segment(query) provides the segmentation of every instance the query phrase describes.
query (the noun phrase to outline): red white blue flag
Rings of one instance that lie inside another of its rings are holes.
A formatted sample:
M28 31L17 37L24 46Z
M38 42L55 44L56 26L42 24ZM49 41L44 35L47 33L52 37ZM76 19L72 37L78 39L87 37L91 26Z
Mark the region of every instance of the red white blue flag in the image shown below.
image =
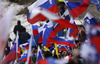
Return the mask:
M59 10L55 2L55 0L37 0L37 1L28 7L29 11L28 16L27 14L27 19L29 23L33 24L33 20L35 22L36 21L40 21L37 17L37 19L31 18L30 19L30 14L32 11L34 7L40 7L48 10L54 13L58 13L59 11ZM42 16L41 21L42 21L46 20L47 18L40 14L37 16Z
M83 1L75 2L71 2L65 1L65 3L67 6L69 10L73 17L74 18L78 17L80 15L86 11L89 5L89 1L91 0L85 0Z

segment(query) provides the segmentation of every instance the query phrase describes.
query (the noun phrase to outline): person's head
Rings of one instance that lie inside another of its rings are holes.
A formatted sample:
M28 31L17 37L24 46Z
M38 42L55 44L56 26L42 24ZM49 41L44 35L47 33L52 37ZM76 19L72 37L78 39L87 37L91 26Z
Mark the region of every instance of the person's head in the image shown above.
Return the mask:
M17 22L17 25L21 25L21 21L19 19Z

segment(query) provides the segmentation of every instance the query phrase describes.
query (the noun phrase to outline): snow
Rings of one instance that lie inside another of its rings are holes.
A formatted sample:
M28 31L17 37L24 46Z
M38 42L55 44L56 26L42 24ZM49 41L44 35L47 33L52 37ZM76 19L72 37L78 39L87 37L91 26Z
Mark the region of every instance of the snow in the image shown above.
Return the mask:
M13 32L14 27L17 23L18 20L20 20L23 27L24 26L25 27L27 32L30 34L32 34L31 23L30 25L27 21L27 16L25 14L19 15L17 15L21 10L28 6L29 5L17 5L19 4L9 2L5 0L4 2L4 0L0 0L0 9L4 8L2 7L3 5L5 9L4 10L5 14L7 12L9 8L14 7L15 7L15 10L13 18L11 22L9 33L9 37L13 40L15 39L15 36ZM4 12L1 10L0 10L0 11ZM4 15L4 14L3 13L3 15ZM37 22L37 24L38 24L38 23Z

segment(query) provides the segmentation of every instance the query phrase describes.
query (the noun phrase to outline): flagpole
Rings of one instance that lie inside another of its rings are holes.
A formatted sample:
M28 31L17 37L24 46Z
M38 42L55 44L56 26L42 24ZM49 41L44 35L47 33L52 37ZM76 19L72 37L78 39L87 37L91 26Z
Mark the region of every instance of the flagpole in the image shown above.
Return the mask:
M59 60L59 58L57 46L56 42L55 45L56 54Z
M16 42L15 40L16 44L16 64L18 61L18 54L17 56L18 48L18 40L19 36L18 35L18 31L17 31Z

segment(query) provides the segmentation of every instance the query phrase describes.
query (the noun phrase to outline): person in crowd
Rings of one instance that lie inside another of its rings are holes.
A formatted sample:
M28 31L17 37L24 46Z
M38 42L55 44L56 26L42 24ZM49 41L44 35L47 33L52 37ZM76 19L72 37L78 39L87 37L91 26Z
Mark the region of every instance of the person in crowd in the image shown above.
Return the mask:
M82 64L82 60L81 62L80 58L78 58L79 52L79 50L75 48L75 49L72 50L73 59L69 62L66 64Z
M65 7L64 9L65 4L63 0L58 0L60 5L60 10L61 16L65 11Z
M16 26L15 26L13 31L16 36L18 30L19 36L19 40L20 44L26 43L29 38L30 38L30 35L27 31L26 33L26 28L21 25L21 21L19 19Z
M21 21L19 19L17 22L17 26L16 24L13 31L16 36L17 32L18 30L18 33L25 32L26 30L26 28L21 25Z

